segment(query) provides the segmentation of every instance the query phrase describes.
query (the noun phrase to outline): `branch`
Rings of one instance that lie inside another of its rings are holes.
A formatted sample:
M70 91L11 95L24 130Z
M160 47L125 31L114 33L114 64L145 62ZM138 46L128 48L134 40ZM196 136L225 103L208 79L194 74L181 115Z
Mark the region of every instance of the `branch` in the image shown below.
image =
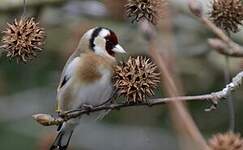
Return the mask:
M231 43L231 44L230 48L229 45L228 45L223 41L217 38L210 38L212 39L208 39L208 41L209 45L213 48L219 53L227 56L236 57L243 57L243 49L242 47L235 43Z
M224 31L219 28L211 21L201 13L203 12L201 4L198 0L188 0L188 5L191 11L194 15L198 17L202 24L203 24L219 38L219 40L218 38L215 44L214 42L216 41L210 41L209 39L209 45L215 49L218 52L224 55L234 57L243 57L243 47L233 41L230 37L226 35Z
M122 108L137 106L149 106L160 105L165 104L172 101L201 101L210 100L214 103L213 104L209 109L206 110L209 111L215 109L218 103L221 99L225 98L230 95L230 93L237 89L241 84L242 82L243 75L243 71L239 73L233 78L231 83L227 84L225 88L220 91L209 94L200 95L196 96L184 96L165 98L150 99L145 103L127 103L104 105L87 109L77 109L68 111L63 113L58 116L60 117L55 118L50 115L46 114L37 114L33 115L33 118L39 123L45 126L49 126L62 124L64 122L70 120L70 119L79 117L85 114L89 114L95 112L103 110L114 110L114 109L118 110Z
M174 43L173 37L173 33L171 29L171 12L168 12L168 15L166 19L167 23L161 23L159 30L164 33L164 30L166 34L162 37L168 40L161 40L158 35L153 39L149 40L149 51L151 56L157 64L159 69L161 73L161 77L163 81L161 84L161 89L164 90L166 94L170 97L177 97L183 93L181 89L181 84L178 79L176 72L172 69L176 61L172 59L171 63L168 63L168 58L174 58L176 55L170 52L174 49L173 43ZM188 149L188 148L192 149L209 150L207 143L203 137L184 104L180 101L171 101L168 105L169 111L171 118L172 123L178 135L178 139L181 147L184 149ZM160 45L157 41L164 41L164 44ZM160 53L163 52L163 54ZM149 34L151 33L146 33ZM194 146L191 145L196 145Z

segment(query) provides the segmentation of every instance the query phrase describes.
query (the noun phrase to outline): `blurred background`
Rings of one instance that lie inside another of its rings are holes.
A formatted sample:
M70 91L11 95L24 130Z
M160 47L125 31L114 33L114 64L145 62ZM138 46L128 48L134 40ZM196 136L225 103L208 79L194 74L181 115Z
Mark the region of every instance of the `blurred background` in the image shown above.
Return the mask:
M18 64L14 61L11 61L3 55L0 58L0 144L2 150L47 150L49 146L54 140L56 127L44 127L36 123L31 116L36 113L46 113L55 114L55 105L56 89L62 69L67 59L75 48L82 34L90 28L97 26L102 26L110 28L116 32L119 38L120 43L127 51L129 55L148 55L146 41L137 27L137 24L132 24L126 17L124 7L126 0L27 0L26 16L34 16L45 29L47 36L43 52L31 62L26 64ZM166 105L161 106L128 108L120 110L114 110L101 121L83 121L74 135L72 139L70 149L75 150L81 149L84 150L132 150L136 149L145 150L149 149L154 150L177 150L178 148L176 136L173 130ZM173 32L173 44L175 48L176 60L176 67L174 68L178 74L183 84L183 90L186 95L194 95L210 93L221 89L225 86L224 77L225 62L224 57L212 50L207 44L207 38L214 36L202 25L195 18L189 11L186 4L186 0L171 0L169 6L171 9L171 28ZM212 112L205 112L204 109L209 107L211 103L198 101L199 102L189 102L188 107L191 114L203 135L207 138L218 132L223 132L227 130L229 125L229 113L226 101L223 101L219 104L218 109ZM20 18L23 11L23 0L0 0L0 30L3 31L7 26L7 22L12 23L15 18ZM241 109L243 92L242 94L242 88L233 94L236 110L236 132L243 133L242 123L243 109ZM243 66L243 61L233 57L230 61L230 69L232 76L242 70ZM243 43L243 31L233 35L233 39L239 43ZM201 0L206 14L211 1ZM158 89L155 97L165 97L165 95ZM120 60L125 60L126 56L120 56Z

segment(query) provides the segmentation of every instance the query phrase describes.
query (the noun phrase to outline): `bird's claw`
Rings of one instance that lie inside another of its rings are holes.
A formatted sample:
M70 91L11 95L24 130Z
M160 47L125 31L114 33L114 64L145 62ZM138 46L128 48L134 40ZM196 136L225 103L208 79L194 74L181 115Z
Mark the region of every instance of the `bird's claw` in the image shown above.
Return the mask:
M93 109L95 107L93 105L87 104L83 104L81 107L85 109Z
M94 107L93 105L87 104L82 104L80 108L86 110L87 112L88 115L89 113Z

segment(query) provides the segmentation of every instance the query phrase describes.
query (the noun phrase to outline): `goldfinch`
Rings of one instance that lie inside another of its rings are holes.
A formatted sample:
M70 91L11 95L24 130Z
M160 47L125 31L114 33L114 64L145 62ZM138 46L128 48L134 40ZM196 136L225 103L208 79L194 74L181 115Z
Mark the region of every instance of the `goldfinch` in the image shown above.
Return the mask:
M79 43L78 46L74 52L70 57L65 65L62 73L61 78L57 91L57 111L60 112L66 111L79 108L86 105L95 106L100 105L104 103L111 98L113 92L113 88L111 80L113 70L113 66L116 62L115 53L125 53L125 50L118 44L118 40L116 34L111 30L107 28L101 27L97 27L89 30L84 34ZM60 150L66 150L75 127L77 126L81 118L75 118L63 123L61 127L58 130L58 134L53 144L50 149L51 150L59 149Z

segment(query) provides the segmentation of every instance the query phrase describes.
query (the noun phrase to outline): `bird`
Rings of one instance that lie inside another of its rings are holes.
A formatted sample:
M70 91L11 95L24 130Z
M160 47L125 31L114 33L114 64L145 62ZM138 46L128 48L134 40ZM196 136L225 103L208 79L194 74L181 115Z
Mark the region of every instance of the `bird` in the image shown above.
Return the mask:
M95 27L91 29L84 33L79 42L77 47L73 53L68 59L64 67L57 90L57 112L59 113L64 112L70 110L81 108L85 108L88 106L96 106L100 105L104 103L111 98L114 91L112 81L112 76L113 68L116 63L115 53L126 53L126 51L122 48L118 42L118 39L116 35L111 29L104 27ZM72 135L74 130L82 119L82 116L77 118L73 118L65 122L58 127L58 133L56 138L50 148L50 150L65 150L67 149Z

